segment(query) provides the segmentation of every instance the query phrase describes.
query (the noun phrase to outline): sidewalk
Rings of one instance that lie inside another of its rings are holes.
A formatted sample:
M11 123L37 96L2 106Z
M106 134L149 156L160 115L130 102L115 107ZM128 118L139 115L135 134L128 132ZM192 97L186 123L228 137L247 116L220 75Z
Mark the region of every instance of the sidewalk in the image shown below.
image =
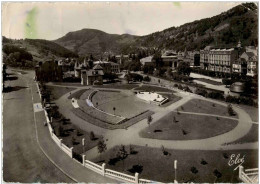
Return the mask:
M36 123L36 127L38 134L38 140L41 147L49 159L54 163L55 163L56 167L59 167L61 171L69 177L76 182L83 182L90 183L88 182L103 183L114 183L118 182L109 178L104 177L84 167L79 163L77 161L73 160L58 147L55 142L51 139L50 134L48 128L43 125L43 122L47 120L45 120L44 112L42 111L40 112L36 112L35 115ZM33 103L39 103L40 99L39 95L37 91L36 83L32 82L31 85L32 92L33 98Z

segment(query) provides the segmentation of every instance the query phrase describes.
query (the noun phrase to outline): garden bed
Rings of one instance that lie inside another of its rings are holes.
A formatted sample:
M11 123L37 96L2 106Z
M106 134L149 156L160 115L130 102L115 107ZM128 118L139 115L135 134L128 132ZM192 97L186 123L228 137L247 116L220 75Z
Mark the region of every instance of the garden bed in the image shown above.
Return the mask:
M107 168L115 170L119 172L123 172L127 174L134 175L134 172L138 172L140 178L142 178L165 183L174 183L174 160L178 160L177 167L177 181L180 183L190 182L199 183L212 183L216 182L221 183L237 183L241 181L238 178L238 169L234 171L235 166L229 166L228 164L231 154L240 154L240 158L245 154L245 161L243 164L244 168L258 168L258 150L241 150L219 151L181 150L172 150L164 149L165 155L162 149L137 146L133 145L132 148L132 154L130 154L129 146L125 146L127 153L127 157L122 160L118 159L117 154L120 147L119 145L107 151L96 158L93 161L99 164L103 163L104 160Z
M167 140L188 140L201 139L213 137L227 132L231 130L237 126L238 121L216 117L195 115L181 113L171 112L146 128L139 133L141 137L156 139Z

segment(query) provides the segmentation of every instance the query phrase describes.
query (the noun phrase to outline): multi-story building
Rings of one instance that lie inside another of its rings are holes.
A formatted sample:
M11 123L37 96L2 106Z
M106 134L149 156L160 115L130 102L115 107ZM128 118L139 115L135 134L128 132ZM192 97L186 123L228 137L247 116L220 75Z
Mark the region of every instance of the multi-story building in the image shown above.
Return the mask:
M110 62L111 66L111 72L114 73L120 73L120 69L119 64L112 62Z
M184 61L189 63L191 67L192 66L200 66L200 53L197 51L190 51L186 52L186 53L183 59Z
M246 74L249 76L254 76L256 74L257 70L257 66L258 62L257 55L253 52L244 52L240 57L240 59L242 59L246 62L247 66L247 70Z
M93 67L93 69L86 70L82 70L81 73L81 84L84 85L97 85L95 84L102 85L103 83L103 75L104 75L102 67L99 65L97 65Z
M234 48L226 49L210 49L210 47L208 47L203 50L200 51L200 56L201 68L206 70L223 73L232 73L232 65L238 58L238 50Z
M130 59L128 55L116 55L115 57L117 61L118 64L123 65L124 65L124 63L129 61L129 59Z
M232 65L232 71L233 73L237 73L241 75L243 75L247 74L247 63L245 59L243 58L238 58Z

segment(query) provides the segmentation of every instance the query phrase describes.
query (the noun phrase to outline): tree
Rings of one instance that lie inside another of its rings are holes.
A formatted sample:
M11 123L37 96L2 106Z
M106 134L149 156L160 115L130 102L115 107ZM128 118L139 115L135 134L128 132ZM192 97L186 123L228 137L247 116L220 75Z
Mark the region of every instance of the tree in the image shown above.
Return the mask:
M114 114L115 116L115 112L116 108L114 106L113 108Z
M230 103L227 107L228 113L231 117L232 116L235 114L231 104Z
M123 169L124 167L124 160L128 155L124 145L121 145L121 146L117 154L117 157L121 160L123 161Z
M178 75L179 74L181 74L189 76L190 75L191 69L189 63L185 62L180 62L177 68Z
M152 116L150 114L147 118L147 123L149 127L150 125L150 124L152 121Z
M160 68L163 67L163 63L164 64L162 60L160 52L156 52L158 53L155 53L152 59L153 60L155 61L156 67L156 68Z
M150 82L151 80L152 79L148 76L145 76L143 79L143 81Z
M90 140L95 140L95 136L93 131L91 131L90 134Z
M103 139L99 141L97 146L98 148L98 152L100 155L100 157L102 153L106 151L107 147Z

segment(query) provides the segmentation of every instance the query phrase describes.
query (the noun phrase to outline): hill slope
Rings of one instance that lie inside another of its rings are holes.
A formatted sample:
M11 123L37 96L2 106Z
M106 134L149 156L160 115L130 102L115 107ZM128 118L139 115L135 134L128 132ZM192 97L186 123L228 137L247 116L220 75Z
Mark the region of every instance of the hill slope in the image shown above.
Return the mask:
M78 57L78 55L71 51L51 41L44 40L38 39L30 39L18 40L8 39L4 37L3 38L3 51L7 56L13 52L16 52L20 50L18 49L22 49L31 54L33 58L33 61L37 62L38 61L43 61L54 57L55 58L77 57ZM5 53L5 51L7 47L12 49L7 53Z
M236 45L239 40L242 42L242 45L257 45L258 41L258 7L253 3L246 3L237 6L216 16L188 23L178 27L172 27L159 32L154 33L145 36L141 36L109 34L95 29L84 29L66 34L66 35L54 41L68 49L81 55L91 54L96 55L100 55L106 52L111 52L114 54L121 54L119 53L127 54L141 48L154 48L165 49L184 50L186 46L187 50L198 50L203 48L207 45L214 45L220 47L230 47Z

